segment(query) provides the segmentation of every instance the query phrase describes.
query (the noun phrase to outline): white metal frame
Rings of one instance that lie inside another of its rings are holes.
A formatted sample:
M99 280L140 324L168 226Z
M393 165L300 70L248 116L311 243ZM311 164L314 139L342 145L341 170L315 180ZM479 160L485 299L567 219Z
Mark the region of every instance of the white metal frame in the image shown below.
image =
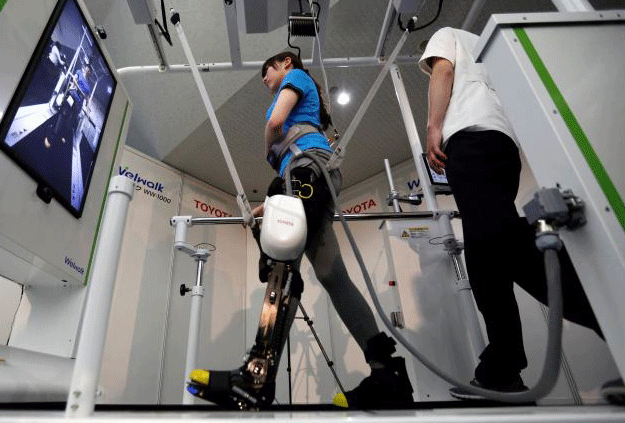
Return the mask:
M400 108L405 125L420 183L428 209L432 211L441 224L449 240L455 240L455 236L451 222L451 213L447 211L440 211L433 188L421 157L423 151L412 112L398 66L392 65L391 75ZM480 325L476 307L463 261L458 253L450 255L456 270L457 280L454 285L458 293L458 304L466 325L467 342L473 357L475 366L477 366L479 355L485 347L485 341Z
M88 285L89 290L83 317L75 363L66 406L66 417L80 418L93 415L97 384L99 379L105 340L123 236L128 208L134 192L134 182L123 176L114 176L110 182L106 206L97 247L94 256L94 262Z
M560 234L565 243L620 373L625 375L625 309L621 304L625 294L625 284L622 279L625 274L625 234L614 213L610 212L605 195L552 99L510 25L557 24L588 22L625 21L625 10L604 12L498 15L492 16L473 54L488 67L493 85L498 92L511 123L539 185L553 188L558 182L564 189L570 189L586 203L585 212L588 223L583 227L574 231L563 230Z

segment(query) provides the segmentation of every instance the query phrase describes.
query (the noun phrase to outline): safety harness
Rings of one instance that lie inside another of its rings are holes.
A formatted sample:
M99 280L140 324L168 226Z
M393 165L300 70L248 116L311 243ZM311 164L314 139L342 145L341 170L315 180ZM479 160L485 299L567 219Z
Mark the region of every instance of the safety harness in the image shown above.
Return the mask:
M292 145L299 139L305 135L312 133L321 133L320 129L313 125L306 123L296 123L288 129L286 136L280 141L272 144L267 155L267 160L275 171L279 171L280 164Z

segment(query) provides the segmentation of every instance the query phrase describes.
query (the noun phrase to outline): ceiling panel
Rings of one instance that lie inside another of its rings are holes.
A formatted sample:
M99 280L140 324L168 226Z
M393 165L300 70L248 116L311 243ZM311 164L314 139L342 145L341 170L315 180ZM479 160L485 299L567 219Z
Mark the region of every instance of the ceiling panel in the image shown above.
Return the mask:
M121 76L134 106L127 144L233 195L235 190L213 130L190 73L165 73ZM202 74L219 121L247 195L253 201L262 201L267 185L275 175L263 158L263 136L265 111L272 99L262 84L259 71L210 72ZM410 149L391 80L387 77L352 138L342 167L344 189L383 171L383 159L388 158L392 164L411 159ZM387 0L332 0L323 52L325 58L369 57L374 54L388 5ZM146 27L134 24L126 0L85 0L96 23L104 25L109 35L105 43L118 69L136 65L156 65L157 61ZM166 6L176 8L181 14L182 21L197 62L226 62L230 60L223 0L166 0ZM429 27L411 34L400 54L414 58L414 64L402 64L400 68L420 136L423 140L426 120L428 78L417 69L416 62L422 52L420 48L436 29L446 26L461 27L473 2L467 0L447 1L437 21ZM331 105L333 118L340 132L344 132L382 67L327 68L328 84L349 91L352 101L347 106ZM286 26L266 34L240 34L242 61L260 61L287 48ZM486 0L471 29L479 34L491 14L550 11L556 10L551 0L534 0L522 1ZM186 62L174 29L170 26L174 45L164 50L170 64ZM421 25L434 17L439 0L426 0L419 15ZM386 41L383 55L389 54L402 33L394 21ZM590 0L595 8L604 9L625 7L623 0ZM292 41L302 47L302 57L310 58L312 38L297 38ZM320 69L311 69L311 74L323 86Z

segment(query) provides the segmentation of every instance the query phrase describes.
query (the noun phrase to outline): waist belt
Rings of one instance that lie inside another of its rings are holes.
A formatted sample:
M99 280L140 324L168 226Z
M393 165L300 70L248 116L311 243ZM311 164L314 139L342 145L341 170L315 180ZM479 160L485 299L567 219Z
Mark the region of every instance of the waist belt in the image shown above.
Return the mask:
M289 150L289 147L299 139L305 135L312 133L321 133L319 129L312 125L304 123L298 123L290 127L285 137L279 142L272 144L267 155L267 160L275 171L279 171L280 165L284 157Z

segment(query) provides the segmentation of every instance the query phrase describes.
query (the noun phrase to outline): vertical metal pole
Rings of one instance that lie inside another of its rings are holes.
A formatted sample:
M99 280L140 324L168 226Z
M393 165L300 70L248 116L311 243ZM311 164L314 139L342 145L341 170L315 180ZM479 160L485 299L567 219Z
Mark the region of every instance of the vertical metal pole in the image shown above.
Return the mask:
M373 57L379 57L383 55L384 49L385 44L389 34L392 23L396 16L396 12L393 0L389 0L385 16L379 36L375 52Z
M202 278L204 266L208 254L204 254L200 251L196 256L197 266L196 283L191 292L191 306L186 358L185 367L185 373L183 381L183 404L187 405L194 404L194 397L186 389L186 377L196 368L198 345L200 333L200 328L202 304L204 293L204 287L202 284Z
M325 350L316 331L313 326L313 321L309 317L300 301L298 303L299 308L302 313L304 321L307 323L326 362L331 371L336 382L341 392L341 393L345 394L345 390L342 384L339 379L337 374L334 368L334 363L330 359Z
M477 18L479 13L482 11L485 1L486 0L474 0L469 11L466 16L464 21L461 27L462 30L470 31Z
M234 69L240 69L241 67L242 61L240 49L240 42L237 17L236 0L231 2L224 2L224 7L230 54L231 61Z
M390 312L391 320L395 327L404 328L404 323L403 312L401 306L401 298L399 292L398 283L395 270L395 266L391 250L390 239L389 241L390 235L388 229L388 222L384 220L383 224L385 228L384 231L385 233L384 240L389 269L389 277L392 279L389 281L390 289L393 293L394 305L394 310ZM401 211L397 197L397 192L395 188L392 173L388 159L384 159L384 162L390 189L391 196L393 199L393 205L395 213L400 213Z
M290 335L287 335L287 373L288 379L289 401L289 405L292 405L292 373L291 356L290 339Z
M466 334L469 350L474 353L471 355L472 363L476 367L479 363L479 356L486 346L483 334L482 333L476 308L469 281L460 254L460 250L449 253L453 261L457 275L457 280L455 283L456 290L458 294L458 301L463 320L465 322Z
M390 166L388 159L384 159L384 163L389 183L391 197L392 197L394 211L398 213L401 211L399 205L399 203L396 197L397 196L397 192L394 186L394 182L392 178L392 174Z
M413 156L426 204L429 210L434 212L438 210L438 205L429 177L426 172L425 165L422 160L423 149L420 141L412 112L398 66L392 64L390 72L406 129Z
M423 151L405 89L398 66L394 64L390 72L392 78L413 154L425 200L428 207L436 214L438 206L429 178L426 174L425 166L422 160ZM484 348L485 344L468 279L458 251L451 251L451 255L457 275L456 288L458 295L459 306L467 331L467 341L473 353L471 356L476 366L478 362L477 358ZM449 215L445 213L440 213L438 218L444 234L455 238Z
M119 258L128 207L134 191L134 184L128 178L121 176L114 176L109 184L108 197L92 268L88 283L88 293L76 357L65 413L66 418L83 418L93 415L97 384L99 380L103 352Z

